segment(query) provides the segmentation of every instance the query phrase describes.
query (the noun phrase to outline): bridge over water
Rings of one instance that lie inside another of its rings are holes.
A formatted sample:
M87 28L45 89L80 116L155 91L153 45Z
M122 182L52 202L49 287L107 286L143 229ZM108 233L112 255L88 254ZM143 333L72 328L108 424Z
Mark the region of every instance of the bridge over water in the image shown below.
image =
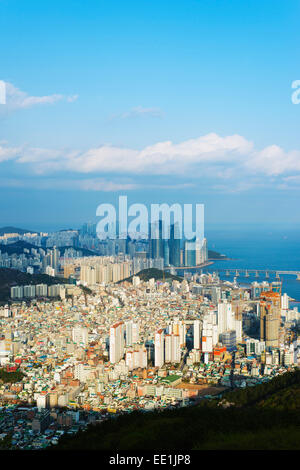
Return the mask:
M296 276L297 280L300 280L300 271L281 270L251 269L231 268L226 269L217 269L213 271L220 273L225 273L226 276L230 276L233 275L237 277L239 276L248 277L259 277L264 276L265 278L274 277L280 280L280 275L292 275Z
M176 267L172 268L168 267L164 270L170 270L174 269L175 271L179 270L199 269L200 273L202 274L205 268L209 269L216 273L221 274L225 273L226 276L246 277L257 277L255 278L263 277L265 278L274 277L279 280L281 275L294 275L300 282L300 271L284 270L274 270L258 269L236 268L229 268L225 269L217 268L214 269L208 266L194 266L190 267L186 266L187 267Z

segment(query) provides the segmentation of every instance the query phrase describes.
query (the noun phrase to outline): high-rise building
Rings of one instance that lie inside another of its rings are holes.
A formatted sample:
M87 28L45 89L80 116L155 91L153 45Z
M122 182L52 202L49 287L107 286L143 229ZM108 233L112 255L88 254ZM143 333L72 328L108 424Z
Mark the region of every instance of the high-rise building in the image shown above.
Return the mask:
M193 345L194 349L198 349L197 350L201 348L201 333L202 325L200 321L201 320L194 320L193 329L193 337L194 343Z
M168 334L166 335L165 336L165 362L178 363L180 362L181 355L180 344L180 339L178 334Z
M88 329L80 326L79 326L72 328L72 339L76 344L81 345L85 347L88 343Z
M139 322L133 322L132 327L132 343L135 344L139 342Z
M141 368L147 368L147 350L145 346L140 346L142 347L136 347L133 351L133 349L128 350L126 353L126 357L125 359L126 365L130 371L134 369Z
M139 324L130 320L125 323L125 330L126 346L131 346L139 341Z
M236 342L237 344L236 335L236 331L234 330L227 330L220 335L220 340L223 346L225 346L227 351L230 352L232 352L236 350Z
M187 241L187 239L184 243L184 260L185 266L197 266L203 263L207 260L208 256L207 243L206 238L201 239L197 238L192 239L194 240Z
M229 330L236 330L236 337L237 341L242 341L242 320L237 318L238 313L237 315L233 310L231 302L225 299L221 302L219 302L218 307L217 319L218 329L218 333L219 335Z
M163 240L163 250L164 262L164 266L168 266L170 263L170 258L169 241L167 240Z
M39 297L46 297L48 292L48 286L45 284L40 284L36 285L36 296Z
M24 297L29 298L34 298L36 294L36 290L35 285L26 285L28 286L24 286Z
M172 224L170 228L169 250L169 263L174 266L178 267L181 265L180 258L180 231L178 222L177 222L173 224Z
M24 292L23 291L23 286L13 286L15 287L11 287L11 298L14 299L22 299L23 297Z
M150 224L149 237L149 254L150 258L154 259L159 258L164 258L163 224L162 220L160 220Z
M48 297L56 297L65 298L65 289L64 285L59 284L55 284L55 285L48 286Z
M208 257L207 242L206 238L203 238L202 240L198 238L196 238L195 243L195 261L196 265L199 265L203 263L207 260Z
M50 251L50 263L51 267L55 270L55 274L57 272L59 265L59 259L60 253L58 249L54 245L53 250Z
M179 335L180 347L185 347L186 343L186 326L184 321L180 321L176 320L169 325L169 332L170 334Z
M265 341L267 347L273 347L277 348L279 345L279 332L281 309L281 299L280 292L269 291L261 293L260 300L260 337L261 341Z
M184 244L184 265L187 266L195 266L196 264L196 248L195 241L185 241Z
M253 354L258 355L260 355L265 349L265 342L260 341L257 339L250 338L246 339L246 352L247 356L249 356Z
M49 406L49 393L40 393L37 398L36 401L37 407L39 410L40 411L41 409L48 408Z
M208 314L203 317L202 329L201 340L201 348L202 352L207 353L211 353L213 352L213 348L218 342L218 328L214 321L215 317L213 314Z
M289 297L285 292L281 297L281 307L282 313L284 316L289 309Z
M221 287L217 286L213 286L211 289L211 299L213 303L214 304L218 304L221 298Z
M87 283L89 285L95 285L96 283L96 269L94 266L82 265L80 268L80 280Z
M124 354L124 324L123 322L119 322L115 324L110 328L109 356L111 364L112 363L118 363L122 358Z
M164 331L165 330L161 329L155 333L155 367L162 367L165 361L164 360Z

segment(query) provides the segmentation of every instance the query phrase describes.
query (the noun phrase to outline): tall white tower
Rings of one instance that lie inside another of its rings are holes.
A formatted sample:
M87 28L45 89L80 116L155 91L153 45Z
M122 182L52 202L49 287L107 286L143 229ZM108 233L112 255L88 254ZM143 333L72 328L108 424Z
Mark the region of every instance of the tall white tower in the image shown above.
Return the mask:
M110 349L109 354L110 362L112 363L116 363L120 361L124 354L124 324L123 322L119 322L114 325L110 328Z
M162 367L164 363L164 331L165 330L161 329L155 333L155 367Z

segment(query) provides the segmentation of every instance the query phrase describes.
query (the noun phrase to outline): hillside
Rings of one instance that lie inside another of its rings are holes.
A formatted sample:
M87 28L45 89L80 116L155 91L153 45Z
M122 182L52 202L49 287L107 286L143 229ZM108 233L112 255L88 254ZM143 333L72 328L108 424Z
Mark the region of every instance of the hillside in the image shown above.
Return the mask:
M82 256L99 256L99 254L97 252L90 250L86 248L70 246L60 246L62 247L58 247L59 253L60 251L61 256L64 256L66 250L71 249L73 249L77 251L82 253Z
M11 372L6 372L8 371L3 368L0 368L0 383L13 383L20 382L23 378L26 375L23 373L19 370Z
M7 234L12 233L17 233L21 235L23 235L26 233L38 233L38 232L30 230L17 228L15 227L9 226L4 227L0 228L0 236L2 236L7 233Z
M154 268L150 268L140 271L134 275L140 277L141 280L145 282L151 280L149 279L153 278L157 281L163 281L164 277L166 282L169 281L176 280L181 281L184 279L180 277L173 275L166 271L165 272L161 270ZM120 283L125 281L132 282L133 275L119 282Z
M17 242L5 245L4 244L0 244L0 249L1 253L6 253L9 255L15 254L19 255L24 253L24 249L26 249L30 250L33 248L37 249L39 247L36 247L36 246L21 240L17 241Z
M290 393L300 395L300 370L275 377L269 382L257 386L225 393L222 399L203 400L199 405L158 412L135 412L110 419L79 433L75 437L63 436L54 450L74 449L87 450L165 450L212 450L216 449L237 450L278 449L300 449L300 412L300 400L292 401Z
M34 285L43 283L44 284L50 285L62 283L66 283L68 281L62 278L54 277L44 274L33 274L33 275L19 271L14 269L4 268L0 268L0 301L6 301L10 299L10 288L15 285L25 285L34 284Z
M218 252L212 250L208 250L208 260L228 260L229 258L225 255L221 254Z

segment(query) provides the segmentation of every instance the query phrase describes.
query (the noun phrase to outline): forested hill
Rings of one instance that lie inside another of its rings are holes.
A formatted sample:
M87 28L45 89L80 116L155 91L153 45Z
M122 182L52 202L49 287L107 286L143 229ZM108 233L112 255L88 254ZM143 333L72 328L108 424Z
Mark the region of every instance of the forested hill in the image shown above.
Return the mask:
M205 450L224 449L245 450L268 449L300 449L300 370L275 377L269 382L256 386L238 390L227 393L220 399L203 400L200 405L158 412L135 412L104 421L102 424L94 425L74 436L63 436L57 446L53 447L54 451L63 449L76 450L149 450Z
M6 253L9 255L15 254L19 255L24 253L24 249L29 251L33 248L36 249L40 248L21 240L17 241L17 242L9 244L0 244L0 249L1 253Z
M163 281L165 278L165 281L174 280L182 281L184 279L181 277L173 275L166 271L164 271L154 268L149 268L140 271L134 275L137 276L143 281L146 282L150 280L150 279L154 279L157 281ZM119 283L121 283L125 281L132 282L132 280L134 276L131 276L127 278L118 282Z

